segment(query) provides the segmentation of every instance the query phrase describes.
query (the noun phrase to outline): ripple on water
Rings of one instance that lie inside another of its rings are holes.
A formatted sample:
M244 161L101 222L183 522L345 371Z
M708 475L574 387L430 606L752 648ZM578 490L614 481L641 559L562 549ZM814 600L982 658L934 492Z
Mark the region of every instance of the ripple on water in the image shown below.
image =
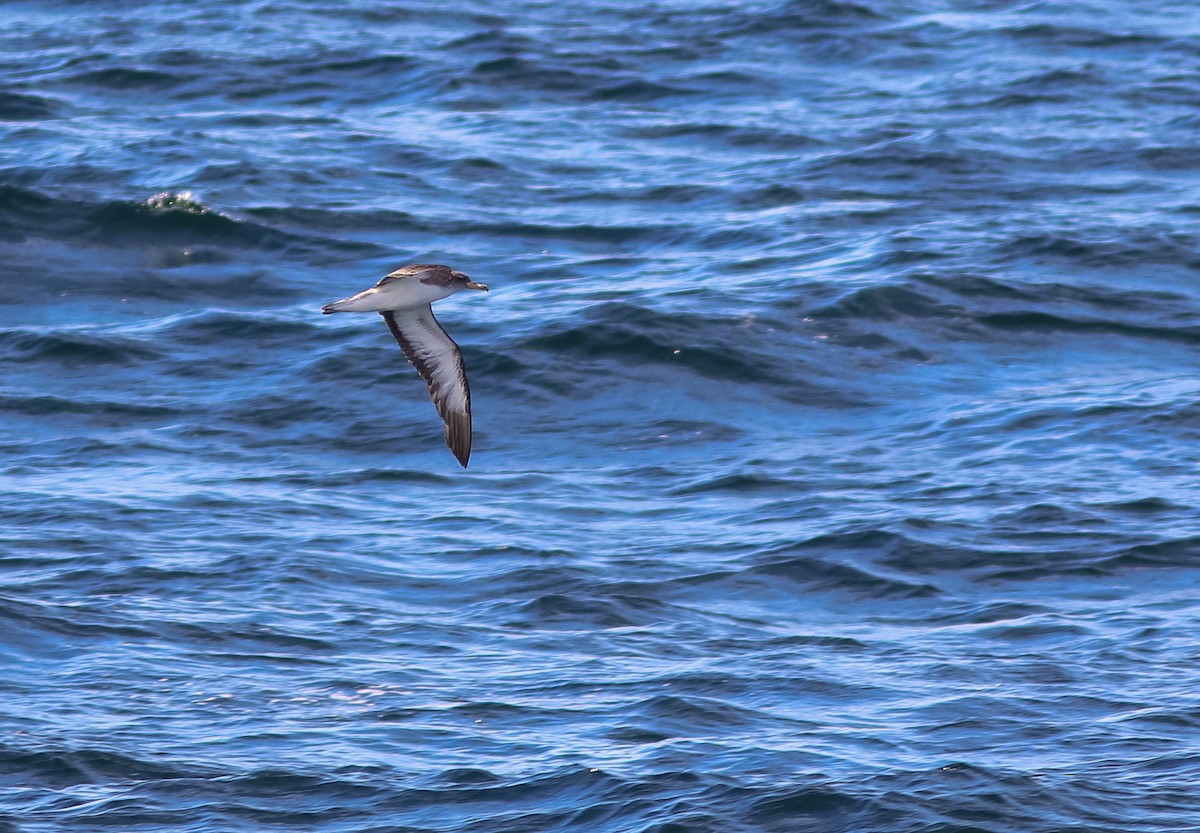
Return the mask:
M214 3L181 6L48 3L0 18L0 135L20 153L0 161L0 637L1 831L110 830L714 831L1162 831L1196 827L1197 487L1196 115L1195 10L1185 4L978 4L966 10L877 0L543 4ZM375 316L320 316L320 307L406 262L449 262L493 287L438 306L471 375L476 451L466 472L447 453L426 389Z

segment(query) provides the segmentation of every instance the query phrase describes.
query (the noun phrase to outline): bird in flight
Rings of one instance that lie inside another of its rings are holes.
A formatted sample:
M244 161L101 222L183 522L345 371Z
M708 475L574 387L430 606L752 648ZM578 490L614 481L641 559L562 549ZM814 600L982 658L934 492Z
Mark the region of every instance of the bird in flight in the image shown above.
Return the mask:
M379 312L405 355L427 384L435 407L445 424L444 433L447 445L462 466L467 467L471 449L472 434L470 391L459 347L440 326L432 311L431 303L465 289L488 291L488 287L444 265L409 264L398 268L381 279L376 286L344 299L325 305L322 310L324 314L339 312Z

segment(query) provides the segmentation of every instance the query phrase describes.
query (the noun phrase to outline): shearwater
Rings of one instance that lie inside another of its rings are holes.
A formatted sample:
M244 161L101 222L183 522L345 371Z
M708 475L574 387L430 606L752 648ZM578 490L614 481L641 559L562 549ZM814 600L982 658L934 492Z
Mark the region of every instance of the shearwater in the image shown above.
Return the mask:
M326 314L338 312L379 312L407 358L426 382L435 407L445 424L444 433L447 445L463 467L467 467L472 443L472 430L470 392L461 353L457 345L442 328L433 314L431 303L465 289L488 291L488 286L470 280L468 276L443 265L411 264L400 267L387 275L373 287L350 297L325 305L322 311Z

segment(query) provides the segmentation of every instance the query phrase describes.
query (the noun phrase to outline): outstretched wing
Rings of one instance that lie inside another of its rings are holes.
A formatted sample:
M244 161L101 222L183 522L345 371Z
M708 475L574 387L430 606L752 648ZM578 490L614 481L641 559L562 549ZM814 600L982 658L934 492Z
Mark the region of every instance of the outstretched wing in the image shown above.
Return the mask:
M427 383L432 400L445 425L445 437L447 445L463 467L467 466L472 444L472 432L470 394L464 366L459 348L437 322L430 305L418 309L380 312L406 357Z

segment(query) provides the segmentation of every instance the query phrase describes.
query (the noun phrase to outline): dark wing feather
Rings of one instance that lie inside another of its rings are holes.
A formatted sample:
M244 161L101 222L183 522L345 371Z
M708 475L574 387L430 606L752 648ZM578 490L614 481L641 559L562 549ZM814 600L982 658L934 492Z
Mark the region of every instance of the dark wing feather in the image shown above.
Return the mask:
M472 443L472 431L470 393L462 357L457 345L440 326L429 305L414 310L384 311L381 314L406 357L426 382L435 407L445 424L444 432L447 445L463 467L467 467Z

